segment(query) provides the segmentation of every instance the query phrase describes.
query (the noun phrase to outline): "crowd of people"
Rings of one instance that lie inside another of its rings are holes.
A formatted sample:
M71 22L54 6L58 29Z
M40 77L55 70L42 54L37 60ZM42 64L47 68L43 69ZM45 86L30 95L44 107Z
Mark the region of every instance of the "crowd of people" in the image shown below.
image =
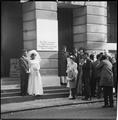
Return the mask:
M99 98L104 97L104 107L113 107L113 86L115 89L115 95L117 95L117 54L115 54L115 57L111 57L106 51L98 53L98 54L89 53L83 48L78 49L80 50L75 49L71 52L67 52L67 48L65 47L60 51L59 52L59 68L60 84L65 86L69 88L70 92L69 93L69 99L76 99L77 96L82 96L82 100L90 100L94 97L95 97ZM36 50L32 50L28 52L26 50L22 50L22 55L19 60L20 69L21 81L21 95L39 95L43 95L43 88L42 81L40 73L40 63L41 59L39 54Z
M59 59L61 59L59 63L59 75L61 79L60 80L61 85L66 85L70 88L70 92L69 99L74 99L79 95L83 96L82 100L90 100L94 97L95 97L99 98L104 97L104 107L113 107L113 86L115 89L115 95L117 95L117 55L114 56L116 57L111 57L106 51L98 53L96 55L93 53L89 53L83 48L78 49L80 50L74 49L73 52L67 52L67 49L64 45L64 49L59 53Z

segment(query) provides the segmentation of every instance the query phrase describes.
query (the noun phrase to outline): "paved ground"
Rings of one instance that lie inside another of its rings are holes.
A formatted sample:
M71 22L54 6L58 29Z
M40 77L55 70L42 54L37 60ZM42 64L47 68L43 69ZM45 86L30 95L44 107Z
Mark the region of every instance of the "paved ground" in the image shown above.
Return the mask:
M63 118L70 119L79 119L83 120L81 119L92 120L90 119L94 120L98 120L102 119L107 120L116 120L116 113L117 115L116 110L117 110L116 107L116 101L115 104L114 108L102 108L103 102L98 102L96 103L82 104L70 105L66 106L54 107L40 109L24 111L16 112L12 113L2 114L1 117L5 119L22 119L20 118L25 119L26 117L26 119L30 118L31 119L44 119L42 118L49 119L56 119L54 118L58 119L62 118L65 119Z
M14 103L2 104L1 107L1 113L12 112L17 111L36 109L47 108L53 106L60 106L67 105L80 104L84 104L88 103L99 102L103 101L103 99L95 99L95 98L90 101L85 101L81 100L81 97L78 97L78 98L74 100L70 100L67 98L61 98L45 99L37 99L35 100L22 102L18 103Z

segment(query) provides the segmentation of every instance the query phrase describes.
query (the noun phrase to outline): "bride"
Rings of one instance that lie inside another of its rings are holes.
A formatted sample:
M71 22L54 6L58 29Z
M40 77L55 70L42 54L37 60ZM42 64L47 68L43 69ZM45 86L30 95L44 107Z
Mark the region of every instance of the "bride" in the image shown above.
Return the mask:
M36 50L32 50L28 52L28 56L29 60L30 71L28 83L28 94L31 95L43 95L43 89L41 77L39 70L40 70L40 62L41 60L39 55L37 51Z

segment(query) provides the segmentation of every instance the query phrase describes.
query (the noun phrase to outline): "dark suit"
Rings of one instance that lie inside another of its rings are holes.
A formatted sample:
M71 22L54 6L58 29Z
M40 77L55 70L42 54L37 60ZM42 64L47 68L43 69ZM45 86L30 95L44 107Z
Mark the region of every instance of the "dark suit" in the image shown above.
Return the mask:
M29 71L29 67L27 59L22 56L19 60L20 69L20 73L21 85L21 95L26 95L27 93L28 81L29 73L26 72Z
M85 97L85 99L86 99L90 98L91 100L91 82L92 68L92 62L88 59L87 58L86 63L83 64L82 69L83 70L82 81L84 86L84 90L83 93Z

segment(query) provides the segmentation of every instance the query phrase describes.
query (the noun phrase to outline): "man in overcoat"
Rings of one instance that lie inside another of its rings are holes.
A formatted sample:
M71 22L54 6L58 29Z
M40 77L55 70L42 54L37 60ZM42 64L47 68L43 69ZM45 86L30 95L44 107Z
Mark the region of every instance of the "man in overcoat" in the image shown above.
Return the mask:
M63 46L63 49L59 51L59 60L58 61L59 71L58 75L60 76L60 84L62 85L66 85L67 83L66 79L67 73L66 75L67 65L67 59L68 53L66 49L67 49L66 46Z
M110 61L108 60L106 55L102 55L101 61L99 65L96 67L99 69L101 69L100 84L100 85L103 89L104 99L104 106L102 107L113 107L113 76L112 65Z
M27 52L28 51L24 50L22 51L22 55L19 60L20 71L20 75L21 85L20 84L21 90L21 95L23 96L27 95L28 79L29 75L29 66L27 56Z
M83 73L82 77L83 89L84 89L83 92L84 97L83 100L87 100L90 99L91 101L91 85L92 71L92 63L89 57L89 55L86 51L85 55L85 59L84 63L82 67Z

